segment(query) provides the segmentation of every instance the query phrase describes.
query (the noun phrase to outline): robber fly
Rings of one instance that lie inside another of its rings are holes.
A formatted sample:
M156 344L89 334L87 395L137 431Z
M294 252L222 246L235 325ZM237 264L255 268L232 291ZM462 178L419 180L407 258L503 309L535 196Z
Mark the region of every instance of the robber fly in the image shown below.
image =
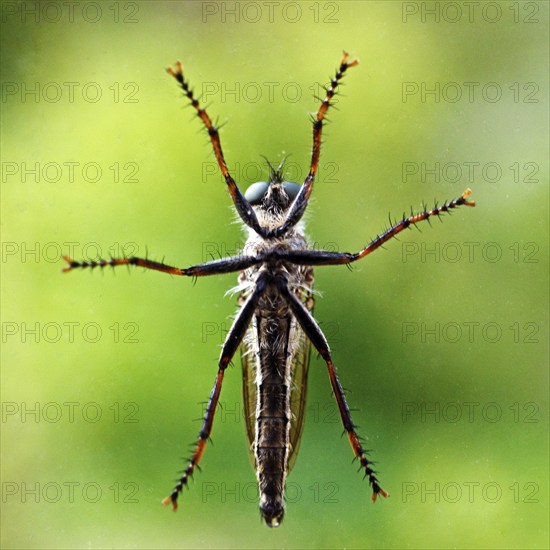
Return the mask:
M239 271L239 309L223 345L216 377L193 454L171 494L162 502L176 510L179 495L199 464L210 436L226 369L239 347L242 355L244 403L247 435L257 474L261 514L269 527L276 527L281 523L285 510L284 498L286 478L295 460L304 422L309 355L311 344L326 362L329 378L342 422L353 452L370 484L374 502L379 494L385 497L389 494L381 487L356 430L334 365L328 343L313 315L313 266L349 264L365 257L406 228L463 205L475 206L468 198L471 192L468 188L460 197L400 219L357 253L350 253L308 249L301 219L308 204L318 168L324 120L343 77L358 61L344 52L340 65L325 91L325 96L313 118L313 143L309 172L303 184L285 181L282 165L276 169L270 164L270 181L253 183L243 195L229 171L222 150L218 129L191 90L180 62L167 70L176 80L207 131L218 164L238 214L249 229L245 252L239 256L220 259L185 268L180 268L138 257L78 262L66 256L65 272L78 268L132 265L180 276L197 277Z

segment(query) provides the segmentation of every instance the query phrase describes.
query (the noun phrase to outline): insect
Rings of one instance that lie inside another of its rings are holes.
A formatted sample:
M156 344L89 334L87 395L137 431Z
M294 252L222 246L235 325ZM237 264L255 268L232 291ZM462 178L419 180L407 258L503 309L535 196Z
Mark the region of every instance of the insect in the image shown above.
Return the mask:
M210 437L226 369L239 347L242 355L244 404L247 436L254 459L259 489L260 512L269 527L279 527L285 512L284 494L286 478L295 460L304 422L309 355L311 344L326 362L329 378L343 426L354 454L370 484L373 502L380 495L387 497L388 493L381 487L356 430L332 358L328 343L313 315L313 266L350 264L363 258L405 229L463 205L476 206L468 198L472 192L468 188L460 197L401 219L378 236L357 253L338 252L308 249L302 218L312 191L319 163L323 125L343 76L359 62L344 52L339 66L329 85L325 87L325 96L313 118L313 144L309 171L303 184L285 181L282 164L276 169L269 163L270 181L253 183L243 195L229 171L223 153L218 129L191 90L180 61L166 71L176 80L207 131L216 159L239 217L250 230L243 255L215 260L185 268L179 268L145 258L127 257L78 262L65 255L65 272L80 268L131 265L179 276L196 277L235 272L239 272L239 309L223 345L213 386L193 454L171 494L162 502L176 510L180 493L198 467Z

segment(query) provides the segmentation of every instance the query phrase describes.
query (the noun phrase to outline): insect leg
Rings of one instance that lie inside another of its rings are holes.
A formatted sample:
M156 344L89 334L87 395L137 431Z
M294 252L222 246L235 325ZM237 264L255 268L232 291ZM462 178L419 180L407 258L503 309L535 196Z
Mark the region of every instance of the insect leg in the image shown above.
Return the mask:
M463 205L474 207L476 202L467 200L472 191L468 188L460 197L449 202L445 202L440 206L435 206L432 210L427 210L409 217L404 217L397 223L379 235L359 252L353 253L326 251L321 250L283 251L278 252L278 258L295 264L311 266L329 265L348 264L359 260L374 251L403 230L424 220L428 220L431 216L439 216L442 212L446 212Z
M263 256L235 256L212 261L185 268L178 268L150 260L135 257L104 260L87 261L77 262L67 256L63 256L68 265L63 270L63 272L68 272L74 269L81 268L93 268L98 267L103 268L107 266L115 267L122 265L132 265L158 271L172 275L196 277L240 271L263 261Z
M187 485L189 480L200 461L211 433L216 409L219 399L225 370L239 346L250 323L259 299L265 291L268 279L264 276L260 276L256 282L255 289L238 313L226 338L223 346L218 365L218 371L213 388L211 392L200 433L193 453L187 466L171 494L162 501L164 505L172 504L173 511L177 510L177 499L183 488Z
M323 123L337 88L347 69L356 65L360 62L356 58L349 62L349 54L344 52L339 67L326 90L326 95L318 109L316 116L313 117L313 137L312 154L309 172L299 193L291 206L284 222L280 227L270 232L269 237L276 237L281 235L298 222L302 216L307 206L312 190L319 163Z
M278 280L278 286L281 292L285 297L295 317L307 336L326 362L330 380L344 428L347 433L349 441L355 455L365 472L373 491L372 496L373 503L379 494L387 498L388 493L380 487L378 480L374 471L371 467L371 462L366 457L366 451L362 446L354 426L344 393L332 361L329 345L322 331L314 318L299 299L289 290L286 281Z
M243 222L260 234L264 235L265 231L259 225L256 215L251 206L239 189L235 181L230 174L223 153L218 129L211 120L205 109L200 106L199 100L195 98L193 93L183 75L183 68L182 63L178 61L175 65L175 69L171 67L167 68L167 72L176 79L179 84L207 130L217 162L228 187L229 192L236 208Z

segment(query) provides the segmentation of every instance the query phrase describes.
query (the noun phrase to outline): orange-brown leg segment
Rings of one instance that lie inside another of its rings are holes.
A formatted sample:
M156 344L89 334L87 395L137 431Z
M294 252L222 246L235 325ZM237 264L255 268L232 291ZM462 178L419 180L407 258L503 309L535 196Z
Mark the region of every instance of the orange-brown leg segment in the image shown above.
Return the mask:
M359 252L355 253L340 252L320 250L294 250L277 252L280 260L287 261L294 264L311 266L332 265L349 264L363 258L380 247L385 243L405 229L410 227L433 216L440 216L442 212L448 212L462 205L473 207L475 206L475 202L468 200L472 190L467 189L460 197L449 202L445 202L440 206L436 206L430 210L424 210L423 212L406 217L379 235Z
M260 234L264 235L267 231L260 227L256 215L251 206L242 194L235 181L230 174L223 153L218 129L213 123L205 109L200 106L199 100L195 98L193 93L184 77L182 63L178 61L175 65L175 69L171 67L167 68L167 72L176 79L188 99L207 130L218 165L225 180L230 194L236 209L244 223Z
M67 272L77 269L89 269L121 266L122 265L135 266L158 271L173 275L195 277L234 272L240 271L263 261L263 256L235 256L212 261L185 268L180 268L146 259L134 257L124 258L112 258L108 260L101 259L90 261L84 261L78 262L67 256L62 257L69 264L62 271Z
M318 168L320 154L322 134L323 123L337 88L348 68L355 66L359 63L358 59L349 60L349 54L344 51L340 65L334 77L326 89L326 96L323 100L313 121L313 142L311 164L309 173L306 181L314 179Z
M188 464L169 497L163 499L162 504L166 506L172 503L172 509L176 512L178 505L178 497L184 486L187 486L189 479L193 474L195 469L199 464L206 446L207 441L210 436L212 429L215 412L220 396L225 368L219 368L216 378L208 403L202 426L196 446Z
M329 86L325 88L326 95L318 109L316 116L313 117L313 137L312 154L309 172L299 193L291 206L284 222L280 227L272 231L267 235L270 237L276 237L283 234L300 220L307 206L309 198L313 189L314 180L318 169L321 147L322 133L324 121L332 100L336 94L337 87L348 69L358 64L360 60L354 59L349 62L349 54L344 52L339 67L331 81Z
M371 468L372 462L366 458L367 451L362 447L359 437L356 432L349 408L346 401L343 389L340 383L334 366L332 362L330 348L322 331L314 318L299 299L288 289L286 281L279 280L278 287L288 303L298 322L311 342L326 362L333 392L336 399L341 419L353 451L368 479L372 489L372 501L374 502L379 494L387 498L388 493L380 487L375 471Z
M196 446L187 466L170 495L161 502L165 505L172 504L173 511L177 510L177 500L184 486L188 485L189 479L193 474L201 459L212 430L214 417L222 386L224 372L234 355L250 323L259 299L265 291L268 279L264 276L260 276L256 282L254 291L239 311L225 340L219 362L219 368L209 400Z
M371 498L374 503L379 494L387 498L389 495L385 490L381 488L377 479L376 474L371 467L372 462L366 458L366 451L362 446L358 435L356 432L345 397L344 392L339 380L330 356L330 351L328 346L324 349L317 348L325 360L328 368L329 376L332 387L338 406L341 418L351 446L355 455L368 478L373 491Z
M468 187L460 197L449 202L445 202L440 206L435 206L430 210L425 210L420 213L409 217L405 217L399 222L391 227L376 238L358 253L353 255L353 261L361 259L375 250L392 238L405 229L422 221L427 220L433 216L439 216L443 212L448 212L458 207L463 205L471 207L475 207L475 202L468 200L472 192Z

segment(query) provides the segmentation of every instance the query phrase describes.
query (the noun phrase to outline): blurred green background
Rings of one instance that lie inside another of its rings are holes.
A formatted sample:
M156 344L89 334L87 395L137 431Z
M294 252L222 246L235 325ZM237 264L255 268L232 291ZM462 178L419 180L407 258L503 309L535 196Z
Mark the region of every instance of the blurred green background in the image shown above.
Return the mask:
M548 547L548 8L547 2L351 2L142 2L66 3L2 2L2 498L2 548L544 548ZM458 196L469 185L478 206L406 233L349 271L343 267L318 268L316 317L326 332L355 417L391 498L371 505L369 485L361 479L337 417L324 362L312 356L306 425L298 460L289 480L287 513L282 527L270 531L259 519L254 474L249 464L242 420L239 359L227 374L213 434L199 472L175 515L161 505L199 428L202 409L214 379L219 348L236 302L223 294L236 283L233 274L188 281L144 270L62 273L61 253L79 258L137 253L183 267L235 251L243 236L204 133L164 68L179 58L196 92L205 94L211 116L226 124L221 133L228 164L243 189L261 176L262 153L275 162L290 152L289 177L302 178L310 161L311 127L307 114L317 108L318 83L327 83L345 48L362 60L349 74L325 132L320 171L307 219L308 233L317 247L356 251L404 209Z

